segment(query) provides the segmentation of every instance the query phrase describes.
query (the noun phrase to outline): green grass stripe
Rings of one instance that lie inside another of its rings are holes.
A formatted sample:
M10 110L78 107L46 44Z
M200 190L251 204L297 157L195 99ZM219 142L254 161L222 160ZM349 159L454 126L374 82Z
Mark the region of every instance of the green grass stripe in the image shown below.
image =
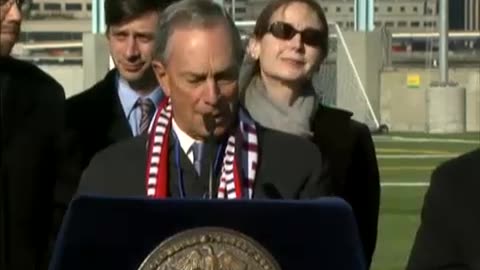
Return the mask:
M423 202L424 194L427 189L425 186L413 189L382 189L381 205L380 210L378 238L377 245L371 270L404 270L419 223L419 215Z

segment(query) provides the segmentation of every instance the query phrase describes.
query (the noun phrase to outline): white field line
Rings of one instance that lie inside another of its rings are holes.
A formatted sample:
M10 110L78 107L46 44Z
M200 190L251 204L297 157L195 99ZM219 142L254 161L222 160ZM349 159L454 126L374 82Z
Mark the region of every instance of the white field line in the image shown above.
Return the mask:
M429 186L429 182L383 182L385 183L381 183L381 187L427 187Z
M443 158L452 158L456 157L460 155L460 153L456 153L454 154L426 154L422 155L406 154L376 154L377 158L382 159L424 159Z
M458 139L436 138L428 138L424 137L424 138L420 137L416 138L409 137L393 136L374 136L374 140L380 142L409 142L424 143L428 142L443 143L450 143L471 144L475 144L480 145L480 138L477 140Z

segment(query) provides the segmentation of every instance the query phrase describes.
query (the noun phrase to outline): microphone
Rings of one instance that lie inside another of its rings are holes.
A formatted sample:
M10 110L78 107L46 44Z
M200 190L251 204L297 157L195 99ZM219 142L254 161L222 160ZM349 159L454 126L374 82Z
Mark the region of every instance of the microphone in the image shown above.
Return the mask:
M215 121L214 117L210 114L207 114L203 116L203 121L204 119L205 126L208 132L208 136L206 140L207 152L207 158L209 174L208 177L208 198L211 199L213 198L213 181L215 153L215 138L214 134L215 126Z

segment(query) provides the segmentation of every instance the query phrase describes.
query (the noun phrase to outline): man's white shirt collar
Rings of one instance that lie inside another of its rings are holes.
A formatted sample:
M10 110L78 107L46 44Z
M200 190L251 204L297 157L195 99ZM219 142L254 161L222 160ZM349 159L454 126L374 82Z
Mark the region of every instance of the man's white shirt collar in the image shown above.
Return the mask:
M179 142L180 146L191 162L193 163L193 151L191 151L191 147L195 142L200 143L202 143L201 142L194 139L182 130L180 128L176 122L174 118L172 120L172 128L176 135Z

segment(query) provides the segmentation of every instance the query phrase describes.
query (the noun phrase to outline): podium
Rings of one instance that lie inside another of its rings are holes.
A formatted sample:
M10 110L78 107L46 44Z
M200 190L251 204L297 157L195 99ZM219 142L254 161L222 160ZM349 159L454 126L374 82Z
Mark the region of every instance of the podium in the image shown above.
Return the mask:
M273 256L283 270L330 270L364 270L365 265L358 234L350 206L343 200L331 197L305 201L267 200L194 200L189 199L177 200L170 199L160 200L129 198L125 199L87 196L81 196L72 201L63 223L56 244L49 270L103 269L130 270L137 270L148 255L161 243L174 235L190 229L209 227L224 228L244 234L258 243Z

